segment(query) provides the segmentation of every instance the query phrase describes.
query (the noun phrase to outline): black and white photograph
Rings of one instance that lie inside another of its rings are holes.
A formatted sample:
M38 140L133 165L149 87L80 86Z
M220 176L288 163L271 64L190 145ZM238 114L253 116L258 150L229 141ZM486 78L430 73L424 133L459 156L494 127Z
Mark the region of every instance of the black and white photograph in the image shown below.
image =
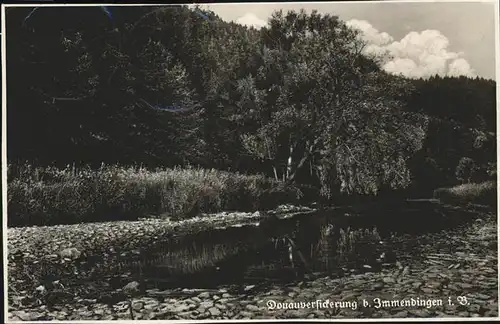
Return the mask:
M359 1L150 4L23 3L2 5L2 176L4 311L7 322L136 321L322 321L392 319L419 321L434 319L453 321L498 319L497 106L499 102L499 0L476 1Z

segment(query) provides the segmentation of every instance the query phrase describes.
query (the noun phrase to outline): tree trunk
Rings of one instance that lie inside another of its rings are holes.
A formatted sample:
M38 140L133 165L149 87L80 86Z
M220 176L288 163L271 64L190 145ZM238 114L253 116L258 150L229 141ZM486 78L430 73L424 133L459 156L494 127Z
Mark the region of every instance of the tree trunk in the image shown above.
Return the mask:
M294 149L292 144L290 144L289 152L289 156L287 161L286 174L286 179L288 179L292 173L292 166L293 158L292 156Z
M296 167L294 171L291 175L287 180L289 182L293 181L298 171L302 168L305 163L313 153L320 139L318 136L315 140L304 153L304 154Z
M276 166L273 165L273 171L276 181L279 181L279 178L277 172Z

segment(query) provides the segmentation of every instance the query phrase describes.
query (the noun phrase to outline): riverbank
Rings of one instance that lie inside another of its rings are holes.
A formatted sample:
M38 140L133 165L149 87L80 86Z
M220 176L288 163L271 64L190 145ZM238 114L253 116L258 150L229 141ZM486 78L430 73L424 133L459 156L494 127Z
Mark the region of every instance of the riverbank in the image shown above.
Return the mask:
M150 170L140 166L128 167L113 165L103 165L97 169L87 167L77 168L68 166L63 169L52 167L38 167L28 164L8 165L8 227L42 226L113 221L136 221L145 215L153 215L157 218L170 218L180 220L226 211L252 212L271 209L284 204L304 204L304 196L316 197L307 194L309 189L268 178L263 175L249 175L232 172L191 167Z
M336 317L359 318L456 317L498 316L497 222L494 213L487 213L473 222L448 231L411 237L401 237L393 243L395 250L411 247L413 258L401 258L396 266L387 268L378 273L355 273L339 278L325 276L320 278L282 285L269 285L265 287L246 286L246 292L233 295L227 286L214 290L199 291L186 289L163 290L148 290L144 296L138 296L131 301L134 319L222 319L327 318ZM95 320L132 319L127 300L108 305L91 299L76 299L74 303L55 306L50 311L46 305L24 308L11 303L9 317L13 320ZM356 301L358 307L330 309L323 308L279 309L269 309L267 303L312 302L317 301L350 301L349 307ZM397 306L376 308L377 298L389 301L416 298L444 304L428 308ZM372 307L362 307L363 299L372 303ZM23 298L22 294L13 296L13 300ZM460 306L460 301L467 304ZM453 305L449 304L449 297Z
M22 305L30 305L37 302L39 295L37 291L41 287L52 286L52 281L59 281L65 292L78 288L83 281L92 282L118 274L123 275L130 272L135 263L157 247L163 252L164 248L174 248L182 242L201 232L221 230L232 227L257 226L263 218L260 212L251 213L226 212L215 214L203 214L198 217L179 221L164 219L145 219L133 222L129 221L90 223L67 225L22 227L8 229L8 247L9 301L16 303L12 296L23 296ZM304 207L284 206L274 209L274 212L290 215L297 213L311 212L315 210Z

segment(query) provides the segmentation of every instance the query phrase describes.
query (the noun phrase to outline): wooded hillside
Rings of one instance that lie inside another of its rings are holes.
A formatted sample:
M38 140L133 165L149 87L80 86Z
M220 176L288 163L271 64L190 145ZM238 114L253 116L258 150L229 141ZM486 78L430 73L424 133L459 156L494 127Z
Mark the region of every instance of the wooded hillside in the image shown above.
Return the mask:
M380 58L365 56L358 31L349 28L335 16L301 12L275 12L268 27L260 30L222 21L215 13L184 7L95 7L80 8L7 8L8 159L10 163L25 161L41 165L60 165L142 164L149 167L196 166L248 173L263 173L276 179L317 186L327 198L340 193L372 194L410 187L417 192L425 192L441 186L496 178L496 143L495 81L482 79L433 77L427 80L413 80L388 74L380 68Z

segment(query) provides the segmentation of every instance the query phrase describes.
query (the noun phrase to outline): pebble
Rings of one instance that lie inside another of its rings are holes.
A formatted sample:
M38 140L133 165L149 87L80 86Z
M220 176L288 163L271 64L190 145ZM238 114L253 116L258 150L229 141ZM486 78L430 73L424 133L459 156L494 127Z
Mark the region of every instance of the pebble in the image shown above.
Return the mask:
M395 279L391 277L384 277L383 280L383 282L387 284L391 284L395 283Z
M439 282L435 281L429 281L425 283L426 286L432 289L436 289L441 287L443 285Z
M463 289L470 289L474 287L472 284L466 283L464 282L460 282L462 283L457 283L455 284Z
M96 309L93 310L94 314L99 315L103 315L104 313L104 309L100 308Z
M194 309L196 309L198 306L194 304L190 305L182 304L178 304L173 307L173 312L182 312Z
M212 307L208 309L208 311L211 315L212 316L218 316L222 313L221 312L218 308L214 307Z
M253 317L253 313L248 311L241 311L239 312L239 316L241 316L241 317L249 319Z
M139 311L144 308L144 303L142 302L134 302L132 305L133 310L138 311Z
M257 312L259 311L259 307L255 306L256 305L248 304L250 305L246 305L246 309L249 311L253 312Z
M255 288L255 285L249 285L245 287L244 290L246 292L247 292Z
M199 304L200 307L207 308L213 307L214 305L213 301L209 300L205 301L204 301Z
M227 308L227 306L223 304L217 304L214 306L221 310L226 310Z
M491 296L486 295L481 293L476 293L475 296L475 298L483 300L488 300Z
M399 318L404 318L408 317L408 311L400 311L396 313L395 312L394 317Z

